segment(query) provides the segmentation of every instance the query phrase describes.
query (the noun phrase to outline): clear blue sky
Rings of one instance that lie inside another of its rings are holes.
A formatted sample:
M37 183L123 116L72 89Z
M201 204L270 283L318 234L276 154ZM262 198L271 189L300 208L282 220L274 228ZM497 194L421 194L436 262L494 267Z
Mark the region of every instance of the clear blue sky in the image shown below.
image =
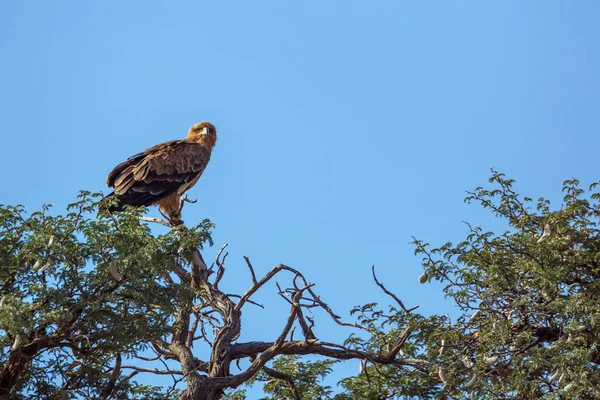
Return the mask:
M462 220L494 228L491 216L463 203L464 191L486 183L492 166L518 180L517 188L532 197L560 198L561 181L576 176L586 184L599 179L600 107L600 1L416 2L302 1L298 2L114 1L90 2L10 1L0 2L0 109L2 190L0 203L22 203L32 210L50 202L60 211L82 189L102 191L109 170L127 157L157 143L183 137L190 125L206 119L217 125L219 140L209 167L190 195L199 202L184 209L184 219L190 224L209 217L217 226L214 236L217 246L205 252L212 259L222 243L230 243L228 287L241 292L249 282L241 255L250 255L259 274L280 262L301 269L335 310L343 316L354 304L387 300L370 281L370 265L375 264L383 281L411 306L418 303L425 314L447 309L437 285L419 285L420 264L408 242L412 235L437 243L460 239L466 230ZM270 286L259 299L267 304L268 312L246 312L244 339L275 338L287 309ZM317 321L317 335L324 340L339 340L350 333Z

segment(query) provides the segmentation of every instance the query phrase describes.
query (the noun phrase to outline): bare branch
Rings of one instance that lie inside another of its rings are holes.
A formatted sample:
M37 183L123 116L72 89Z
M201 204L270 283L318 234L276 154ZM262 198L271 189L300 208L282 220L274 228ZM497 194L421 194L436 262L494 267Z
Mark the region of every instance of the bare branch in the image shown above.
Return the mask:
M320 296L318 296L310 289L307 290L311 295L316 303L324 309L338 325L357 328L363 330L373 333L370 329L366 328L366 327L355 323L343 322L340 316L336 315L328 305L320 299Z
M224 263L226 255L222 261L220 259L221 255L225 249L228 245L226 242L220 249L216 257L216 259L215 261L217 265Z
M252 285L250 289L243 295L235 306L235 311L240 311L244 304L257 290L270 280L278 273L283 270L289 271L295 274L301 274L294 269L289 267L282 264L279 264L272 269L259 281Z
M248 303L252 304L264 309L264 305L261 304L253 301L251 300L247 300ZM241 298L241 296L236 294L226 294L226 296L231 297L237 298Z
M181 371L177 370L160 370L156 368L143 368L136 366L130 365L132 366L128 365L127 366L123 366L120 368L125 369L131 369L137 372L138 373L150 373L160 375L183 375L185 374Z
M257 284L256 276L255 275L254 269L248 257L247 256L243 256L250 271L252 279L252 283L255 284Z
M222 253L227 246L227 244L224 244L219 251L216 257L216 261L215 261L218 267L217 275L213 284L214 288L218 288L218 285L224 274L225 270L224 264L225 258L224 258L221 262L220 257Z
M285 339L290 331L291 329L296 316L296 306L292 306L292 308L290 314L282 331L277 339L273 345L274 348L279 348L284 343Z
M286 291L282 290L278 282L276 282L276 286L278 289L278 293L284 300L290 304L292 304L292 301L288 299L285 295Z
M226 380L220 380L218 384L224 387L238 386L249 379L269 361L276 356L281 354L296 355L316 354L340 360L357 359L365 359L377 364L388 365L407 366L419 369L429 366L429 362L421 359L390 359L380 354L351 349L337 344L322 342L296 341L288 341L277 347L275 342L251 342L240 344L233 344L231 348L232 353L231 356L235 359L247 357L256 357L249 368L245 371L239 374L228 377Z
M380 354L351 349L344 346L326 342L311 342L303 341L288 341L284 343L278 351L276 355L303 355L312 354L321 355L341 360L356 359L364 359L381 364L387 365L391 364L400 366L423 367L430 364L427 360L407 358L401 359L396 358L390 359L386 356ZM237 359L250 357L254 357L258 354L262 353L273 346L274 342L247 342L232 345L232 358Z
M171 223L168 222L159 218L143 216L138 216L138 219L142 221L154 223L157 223L167 227L172 227Z
M417 306L414 307L409 310L405 307L402 301L394 294L387 289L383 284L379 282L375 273L375 267L373 264L372 269L372 274L375 282L382 290L396 301L404 311L409 312L414 310L419 307Z
M224 265L220 264L217 265L219 266L216 277L214 281L213 285L215 289L218 289L218 286L225 272L225 270Z
M302 329L304 336L306 340L315 340L316 338L312 330L312 326L315 324L311 322L311 326L308 325L306 321L302 310L300 306L296 311L296 313L297 319Z
M343 322L333 311L313 290L314 283L308 283L302 274L293 268L280 264L274 267L258 281L249 257L244 257L251 275L252 285L242 296L222 293L218 288L218 284L226 271L221 257L227 245L223 245L216 258L218 268L216 280L211 284L207 279L211 272L202 267L206 267L205 263L192 262L192 273L188 272L178 264L175 271L182 281L190 284L198 290L204 300L203 304L194 308L196 319L191 330L185 328L190 322L182 324L187 333L196 331L199 325L203 335L196 337L188 334L183 341L175 335L172 343L168 345L169 353L164 355L165 358L175 358L181 363L183 374L188 384L187 393L196 393L191 389L200 390L204 393L221 393L226 387L235 387L249 379L262 369L267 373L266 364L279 354L299 355L314 354L342 360L353 358L381 364L423 368L428 365L427 361L410 359L397 359L396 356L408 338L410 331L406 330L388 354L378 354L349 348L332 343L318 342L312 330L315 322L304 316L302 308L322 307L338 325L351 327L369 331L369 329L356 323ZM233 343L239 336L241 324L241 309L247 303L262 306L249 298L282 271L287 271L293 274L292 287L284 290L276 283L279 293L290 305L290 313L284 326L274 342ZM200 311L205 308L219 314L224 325L212 325L216 330L212 348L210 363L203 363L193 358L190 348L194 340L202 337L210 344L204 331L205 315ZM251 358L251 365L245 370L236 375L231 375L230 363L247 357ZM296 320L302 329L304 337L303 341L295 341L290 336ZM201 376L196 372L204 369L209 376ZM239 297L239 301L235 305L229 297ZM196 248L197 260L203 257ZM406 310L400 300L394 297L405 311ZM374 275L377 284L387 292ZM287 382L291 382L291 378L287 379L281 377Z
M300 308L298 301L304 291L309 289L315 284L309 284L303 288L297 289L292 299L292 306L288 320L284 329L278 338L274 345L275 348L279 348L285 340L292 326L295 319Z

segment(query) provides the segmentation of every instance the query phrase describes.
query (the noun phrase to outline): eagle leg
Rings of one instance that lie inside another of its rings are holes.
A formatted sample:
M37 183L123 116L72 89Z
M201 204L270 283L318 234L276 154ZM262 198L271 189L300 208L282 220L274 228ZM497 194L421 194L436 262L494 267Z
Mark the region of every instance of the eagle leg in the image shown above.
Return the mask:
M160 214L169 222L171 226L175 226L183 224L184 222L181 218L181 213L177 211L174 212L170 214L168 214L159 209Z
M171 219L170 217L167 213L163 212L161 208L159 208L159 212L166 220L170 220Z
M181 211L183 207L184 203L180 198L180 197L177 193L173 193L159 202L159 210L162 215L174 226L182 224L183 222L181 219Z

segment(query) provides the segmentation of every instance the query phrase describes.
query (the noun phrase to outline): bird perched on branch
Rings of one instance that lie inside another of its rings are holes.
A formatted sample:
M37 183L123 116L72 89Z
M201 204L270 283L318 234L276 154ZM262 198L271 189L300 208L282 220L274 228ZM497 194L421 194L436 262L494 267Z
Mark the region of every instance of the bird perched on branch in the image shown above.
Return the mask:
M146 206L158 204L161 212L172 221L180 221L180 212L182 204L181 196L196 183L204 171L210 159L211 153L217 139L216 128L208 122L202 122L190 127L186 139L170 141L156 145L138 154L131 156L124 162L116 166L109 174L107 180L107 186L115 190L103 199L114 196L118 199L118 204L107 207L109 211L121 211L125 205L140 206Z

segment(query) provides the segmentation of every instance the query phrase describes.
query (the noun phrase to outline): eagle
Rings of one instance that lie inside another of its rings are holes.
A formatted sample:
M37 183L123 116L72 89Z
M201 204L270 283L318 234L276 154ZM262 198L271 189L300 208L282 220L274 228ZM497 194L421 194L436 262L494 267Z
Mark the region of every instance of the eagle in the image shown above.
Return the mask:
M107 177L107 186L115 190L104 198L104 200L114 195L118 201L108 207L108 211L122 211L125 205L138 206L148 206L158 204L160 212L171 221L180 221L181 197L188 189L194 186L204 171L210 159L212 150L216 143L217 137L216 129L210 122L201 122L190 127L186 138L182 140L173 140L153 146L142 152L134 155L115 167Z

